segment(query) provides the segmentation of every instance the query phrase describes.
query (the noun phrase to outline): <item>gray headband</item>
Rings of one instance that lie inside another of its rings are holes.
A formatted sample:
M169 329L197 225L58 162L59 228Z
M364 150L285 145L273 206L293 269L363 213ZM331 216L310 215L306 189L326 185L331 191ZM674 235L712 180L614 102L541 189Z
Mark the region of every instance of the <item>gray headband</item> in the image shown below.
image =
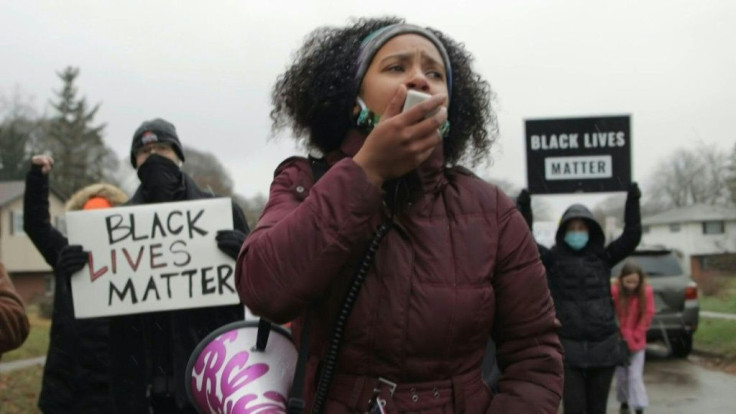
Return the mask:
M418 26L407 24L394 24L379 29L373 32L366 37L361 44L360 49L356 63L355 86L356 96L358 93L363 79L368 68L379 49L394 37L404 34L417 34L431 41L440 53L445 67L448 93L448 99L452 91L452 70L447 52L444 46L441 42L433 33L426 29Z

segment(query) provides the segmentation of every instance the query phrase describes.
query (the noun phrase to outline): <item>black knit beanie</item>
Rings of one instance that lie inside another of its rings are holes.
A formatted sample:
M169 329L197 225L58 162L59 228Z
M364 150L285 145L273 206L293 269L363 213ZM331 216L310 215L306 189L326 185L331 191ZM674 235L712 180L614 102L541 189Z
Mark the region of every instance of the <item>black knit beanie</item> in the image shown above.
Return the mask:
M185 161L183 150L174 125L166 120L157 117L156 119L145 121L138 127L133 136L130 157L131 163L134 168L137 168L136 157L136 152L146 144L150 142L165 142L171 144L175 152L181 161Z

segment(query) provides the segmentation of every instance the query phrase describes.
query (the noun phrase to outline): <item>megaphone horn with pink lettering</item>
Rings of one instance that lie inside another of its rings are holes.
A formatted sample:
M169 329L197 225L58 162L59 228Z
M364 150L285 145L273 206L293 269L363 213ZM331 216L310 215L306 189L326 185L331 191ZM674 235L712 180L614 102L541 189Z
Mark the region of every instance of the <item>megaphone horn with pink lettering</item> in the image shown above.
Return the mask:
M198 344L188 362L186 384L187 393L191 402L201 413L244 414L286 413L286 408L289 390L293 378L298 352L288 331L262 319L258 322L252 321L239 321L223 326L210 334Z

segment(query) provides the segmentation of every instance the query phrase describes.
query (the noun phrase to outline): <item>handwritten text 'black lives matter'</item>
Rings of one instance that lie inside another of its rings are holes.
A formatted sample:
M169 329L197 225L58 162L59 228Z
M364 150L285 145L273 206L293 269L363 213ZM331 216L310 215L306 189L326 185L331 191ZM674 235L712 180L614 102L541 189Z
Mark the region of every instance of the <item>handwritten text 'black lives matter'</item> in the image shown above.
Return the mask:
M215 266L191 267L192 255L186 242L207 236L210 232L196 225L204 213L204 209L181 211L175 210L162 215L154 213L150 225L136 227L136 214L111 214L105 217L107 237L110 247L109 254L102 257L90 255L88 263L89 276L93 282L104 275L109 274L108 305L112 305L114 300L135 304L152 300L159 300L163 297L171 299L175 293L172 289L172 284L185 286L184 290L190 299L198 295L207 295L222 294L227 291L235 293L232 283L233 269L231 265L223 264ZM140 274L139 269L142 263L146 263L154 274ZM126 247L115 247L125 241Z

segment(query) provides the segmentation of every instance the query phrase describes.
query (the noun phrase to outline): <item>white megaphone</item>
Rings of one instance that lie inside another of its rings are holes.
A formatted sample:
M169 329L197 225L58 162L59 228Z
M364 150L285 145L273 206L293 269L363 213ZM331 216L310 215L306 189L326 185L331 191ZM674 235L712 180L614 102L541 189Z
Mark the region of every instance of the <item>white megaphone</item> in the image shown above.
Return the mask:
M186 389L190 401L200 413L235 414L258 414L285 413L290 389L298 354L289 331L262 319L258 322L252 321L239 321L223 326L210 334L198 344L189 360L187 368Z

